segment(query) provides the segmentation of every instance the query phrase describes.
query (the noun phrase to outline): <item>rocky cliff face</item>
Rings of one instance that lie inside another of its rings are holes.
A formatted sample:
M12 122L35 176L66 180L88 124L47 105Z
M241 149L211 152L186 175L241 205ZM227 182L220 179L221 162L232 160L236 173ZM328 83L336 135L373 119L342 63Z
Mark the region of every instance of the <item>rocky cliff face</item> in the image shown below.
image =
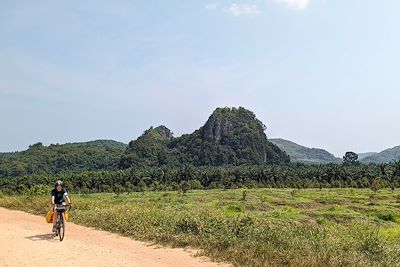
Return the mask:
M209 119L203 128L202 133L203 138L206 140L215 140L216 142L220 142L223 137L229 135L232 131L234 127L233 122L229 119L226 117L221 116L213 114Z
M216 166L250 164L281 163L285 163L289 162L289 156L273 144L268 141L264 132L265 128L262 122L257 119L254 113L242 107L237 108L217 108L210 116L205 125L191 134L187 134L177 138L174 138L171 131L163 125L156 128L151 128L136 140L131 142L122 160L123 166L126 167L137 165L148 165L152 166L190 164L197 166Z
M167 140L169 140L173 138L173 134L172 131L165 126L163 125L161 125L151 130L156 134L159 135L160 138Z
M243 128L250 128L260 133L264 134L265 127L262 122L257 119L254 113L242 107L237 108L217 108L212 114L209 118L205 125L200 129L200 131L204 140L213 140L220 144L221 140L231 135L239 132Z

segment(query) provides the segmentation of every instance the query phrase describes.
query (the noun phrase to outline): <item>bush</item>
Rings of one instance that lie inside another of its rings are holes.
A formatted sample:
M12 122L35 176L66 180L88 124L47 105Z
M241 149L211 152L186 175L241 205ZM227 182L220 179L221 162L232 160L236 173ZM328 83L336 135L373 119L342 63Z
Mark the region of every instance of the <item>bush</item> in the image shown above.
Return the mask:
M175 228L177 234L178 233L188 233L195 234L195 235L199 234L199 224L194 218L190 217L184 217L177 221Z
M242 201L246 201L247 199L247 192L245 189L242 193L242 198L241 199Z
M229 205L231 206L226 207L226 212L229 214L234 213L232 214L237 213L242 213L243 211L243 209L241 207L233 205Z
M371 258L376 258L385 257L385 243L381 236L379 234L379 229L378 229L371 231L362 237L360 249L365 253Z
M43 185L36 185L28 189L24 192L24 194L32 196L50 196L51 190L53 189L49 186Z
M369 197L369 205L376 205L377 203L376 193L372 193L374 194L370 194Z
M377 214L377 217L382 220L386 221L397 222L397 218L396 214L394 214L391 212L383 212L385 213L381 213Z

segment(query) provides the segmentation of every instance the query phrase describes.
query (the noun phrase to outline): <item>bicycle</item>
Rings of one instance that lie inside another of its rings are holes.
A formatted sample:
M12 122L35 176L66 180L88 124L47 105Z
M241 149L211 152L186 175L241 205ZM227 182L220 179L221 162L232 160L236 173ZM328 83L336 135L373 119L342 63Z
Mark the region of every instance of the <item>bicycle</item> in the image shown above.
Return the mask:
M60 242L63 241L65 233L65 228L66 222L65 217L65 213L68 209L69 212L71 209L71 204L63 205L56 204L55 209L56 210L58 214L57 213L56 229L55 236L59 236Z

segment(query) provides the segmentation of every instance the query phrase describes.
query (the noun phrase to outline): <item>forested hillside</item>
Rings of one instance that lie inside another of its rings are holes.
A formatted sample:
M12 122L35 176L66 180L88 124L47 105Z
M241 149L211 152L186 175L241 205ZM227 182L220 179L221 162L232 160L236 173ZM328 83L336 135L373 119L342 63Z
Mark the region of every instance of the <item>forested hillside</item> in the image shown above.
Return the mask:
M264 132L265 128L264 124L256 118L253 112L240 107L241 108L219 108L215 110L209 118L205 125L191 134L187 134L174 139L170 130L164 126L149 129L140 137L136 140L130 143L121 161L121 167L126 168L130 167L172 165L172 166L188 164L196 166L225 166L227 165L287 163L290 161L289 156L275 145L268 141Z
M325 150L321 149L314 148L310 148L302 146L290 141L282 139L270 139L270 142L272 142L289 155L292 162L298 162L306 164L322 164L337 163L341 163L342 159L336 157L332 154Z
M358 160L360 161L367 157L371 156L378 153L374 152L367 152L365 153L358 153Z
M400 160L400 146L398 146L388 149L385 150L379 153L375 153L375 154L369 156L362 159L361 162L366 163L388 163L396 160Z
M113 140L97 140L93 141L84 142L72 143L69 144L79 146L85 145L97 147L106 150L118 150L122 151L126 149L128 145L124 143L115 141Z
M18 152L0 152L0 160L4 159L11 158L18 155L20 153Z
M115 169L125 148L123 144L113 141L101 140L84 143L73 143L60 145L58 144L53 144L49 146L45 146L41 143L37 143L31 146L25 151L20 152L12 156L0 159L0 176L14 176L36 174L47 174L71 171L102 170L108 170Z

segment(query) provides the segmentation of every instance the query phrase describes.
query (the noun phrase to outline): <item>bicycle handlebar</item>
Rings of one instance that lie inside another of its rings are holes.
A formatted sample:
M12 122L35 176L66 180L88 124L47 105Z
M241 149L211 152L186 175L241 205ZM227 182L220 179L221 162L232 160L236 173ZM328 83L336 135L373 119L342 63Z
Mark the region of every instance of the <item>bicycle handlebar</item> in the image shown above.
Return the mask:
M56 209L61 208L67 208L68 206L68 211L70 211L72 207L72 205L70 204L64 204L66 205L60 204L55 204L55 207Z

